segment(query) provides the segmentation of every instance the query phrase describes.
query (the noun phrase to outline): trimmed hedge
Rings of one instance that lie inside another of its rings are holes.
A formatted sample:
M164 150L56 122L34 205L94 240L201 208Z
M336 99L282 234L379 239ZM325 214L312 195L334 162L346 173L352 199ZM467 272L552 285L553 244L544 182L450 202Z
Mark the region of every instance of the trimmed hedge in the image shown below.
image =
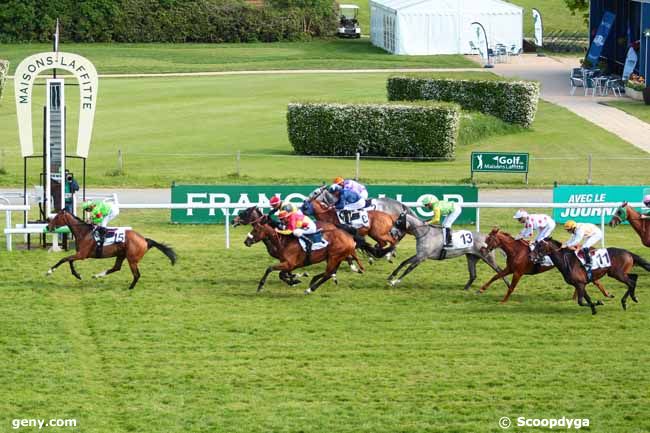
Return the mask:
M61 40L76 42L175 42L270 42L333 35L337 26L337 15L334 0L294 1L282 4L268 4L262 7L251 6L242 0L97 0L44 2L40 0L5 0L0 3L0 43L31 42L51 42L56 18L60 18Z
M365 155L400 157L436 157L453 158L457 141L460 119L460 108L457 104L437 103L398 104L394 103L374 104L290 103L288 107L287 118L289 139L295 151L300 154L350 156L358 152Z
M478 111L495 116L507 122L517 124L527 128L531 126L534 120L538 104L540 88L538 82L518 81L480 81L441 79L409 77L390 77L387 83L388 97L389 101L403 101L430 100L452 102L459 103L464 110Z
M8 74L9 68L9 61L0 59L0 101L1 103L6 80L6 78Z

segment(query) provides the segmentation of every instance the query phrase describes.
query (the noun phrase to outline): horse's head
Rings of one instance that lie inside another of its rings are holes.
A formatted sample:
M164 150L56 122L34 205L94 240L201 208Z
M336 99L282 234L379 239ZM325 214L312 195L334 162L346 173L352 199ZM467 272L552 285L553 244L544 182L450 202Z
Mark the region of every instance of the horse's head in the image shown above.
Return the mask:
M47 227L48 231L52 231L57 228L67 225L67 219L66 214L69 214L65 209L61 209L56 215L48 219L48 223Z
M628 210L627 212L628 202L623 202L616 210L609 223L610 227L615 227L628 219Z
M499 227L494 227L490 232L486 238L485 240L487 253L493 250L501 245L500 235L500 231Z
M243 210L239 212L237 216L234 217L232 224L234 228L240 225L245 225L249 224L254 220L262 216L263 214L261 210L255 206Z
M248 247L268 237L270 232L274 230L271 226L268 225L268 217L264 215L250 222L252 226L252 230L248 233L244 243Z
M407 228L407 212L401 212L398 217L394 222L392 226L390 231L390 235L395 239L401 239L406 232Z
M531 251L529 256L531 260L535 263L539 263L539 262L543 261L544 257L548 255L559 247L553 244L553 242L545 240L540 240L542 241L537 242L533 251Z

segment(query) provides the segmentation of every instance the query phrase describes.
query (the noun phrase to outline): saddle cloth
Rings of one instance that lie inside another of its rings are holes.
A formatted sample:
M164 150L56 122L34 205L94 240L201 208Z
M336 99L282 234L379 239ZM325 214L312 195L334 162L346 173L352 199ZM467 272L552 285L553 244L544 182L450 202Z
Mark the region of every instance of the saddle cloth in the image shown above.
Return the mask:
M590 250L591 261L592 263L591 269L594 270L603 268L607 268L611 266L611 260L607 249L602 248L595 250ZM582 250L578 250L575 254L582 264L583 266L585 265L584 254Z
M106 228L106 233L105 240L103 245L108 246L114 244L123 243L126 238L126 231L129 229L122 227L115 227L111 228ZM96 242L99 242L99 233L94 230L93 235Z
M362 227L370 227L369 219L367 209L359 209L361 210L350 211L350 220L349 224L346 220L346 211L339 211L337 214L340 224L346 224L351 225L353 228L358 229Z
M465 230L452 231L452 247L446 247L447 250L465 249L469 248L473 245L474 241L473 235L471 231Z
M535 262L539 265L543 267L553 267L554 265L550 257L548 256L544 256L542 260Z
M320 242L313 242L312 247L312 252L322 249L328 246L328 241L324 238L322 236ZM301 247L305 252L307 251L305 242L302 238L298 238Z

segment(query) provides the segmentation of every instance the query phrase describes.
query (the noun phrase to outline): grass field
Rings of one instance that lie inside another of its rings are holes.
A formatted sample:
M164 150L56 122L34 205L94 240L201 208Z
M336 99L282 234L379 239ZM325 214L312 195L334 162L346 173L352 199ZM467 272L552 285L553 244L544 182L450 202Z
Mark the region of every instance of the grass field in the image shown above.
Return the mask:
M318 183L335 175L354 176L354 161L350 159L294 158L286 133L286 108L289 101L305 100L344 101L386 101L386 74L348 75L309 74L290 76L275 75L140 79L105 79L101 81L92 147L88 161L89 186L169 186L172 181L206 183L294 183L299 182ZM531 130L523 132L494 123L479 137L465 127L455 162L362 161L361 176L364 182L464 183L469 179L469 152L477 150L502 151L528 151L534 159L529 177L531 185L550 186L555 181L566 183L583 183L587 177L587 154L594 153L594 183L633 184L646 177L647 161L630 161L612 166L610 158L618 155L646 157L643 152L566 110L541 101L536 121ZM22 185L22 161L19 154L12 83L8 81L7 97L0 107L0 166L6 173L0 175L0 186ZM76 142L76 87L67 89L69 144ZM481 175L477 178L480 185L521 186L522 176ZM118 149L122 149L125 175L115 176ZM469 78L494 76L476 72L439 76ZM240 177L236 176L235 152L243 152L240 164ZM40 131L40 115L34 114L35 131ZM38 87L36 101L42 101L43 87ZM78 175L81 171L79 165L73 162L71 167ZM30 169L36 177L39 172L36 162ZM40 132L35 132L35 142L40 143ZM34 113L42 109L35 104Z
M650 106L645 105L644 101L638 101L626 98L621 100L609 101L605 104L614 107L624 111L633 116L647 123L650 123Z
M48 267L65 254L36 251L0 252L0 327L0 361L4 367L0 380L0 425L9 432L12 418L76 418L77 429L56 429L67 432L334 432L497 432L499 418L590 418L590 433L640 433L650 431L648 382L650 358L646 343L650 335L650 275L642 271L637 292L641 300L624 313L618 304L624 287L610 279L603 282L618 297L599 308L597 316L571 302L571 291L555 271L523 279L508 305L498 304L506 288L496 283L484 296L462 291L466 274L464 259L424 263L395 288L386 287L385 278L397 264L377 263L363 277L341 269L338 286L329 283L307 298L300 287L289 288L270 277L266 291L257 295L254 288L266 265L272 262L260 244L248 249L242 246L247 227L234 230L232 250L223 250L223 226L172 226L165 212L124 211L117 220L156 240L170 243L180 254L175 268L156 250L149 252L142 262L142 280L133 292L126 291L131 276L127 269L99 281L89 277L113 264L108 261L84 262L76 266L85 279L77 282L64 266L50 278L43 276ZM648 258L649 254L628 227L607 231L608 244L630 248ZM482 211L483 227L502 222L512 232L510 211ZM481 265L474 289L492 275L486 266ZM413 241L407 240L400 249L400 260L413 251ZM548 429L516 428L508 431L540 432ZM600 299L594 287L589 292Z
M100 74L125 73L154 73L259 70L318 69L411 68L478 68L478 64L460 55L420 56L396 56L371 45L369 39L353 40L325 39L306 42L229 44L61 44L60 50L79 54L91 60ZM19 62L29 55L52 50L49 44L7 44L0 49L0 58L11 60L11 74Z
M548 32L560 30L570 32L583 32L586 36L587 30L587 25L581 16L576 15L572 15L566 6L564 0L546 0L542 2L531 0L516 0L509 2L524 8L524 15L523 19L524 29L524 36L533 37L533 22L531 8L537 8L540 12L544 21L544 31ZM346 0L345 3L358 5L360 7L359 14L359 21L363 34L368 35L370 29L369 25L370 19L369 3L368 0Z

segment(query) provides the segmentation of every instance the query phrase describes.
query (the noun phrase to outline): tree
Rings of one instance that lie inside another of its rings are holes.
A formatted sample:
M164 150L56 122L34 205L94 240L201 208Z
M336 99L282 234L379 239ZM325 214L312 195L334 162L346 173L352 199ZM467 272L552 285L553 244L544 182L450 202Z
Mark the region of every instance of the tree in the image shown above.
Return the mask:
M589 12L588 14L589 4L589 0L564 0L568 8L574 16L575 14L581 11L586 23L588 22Z

